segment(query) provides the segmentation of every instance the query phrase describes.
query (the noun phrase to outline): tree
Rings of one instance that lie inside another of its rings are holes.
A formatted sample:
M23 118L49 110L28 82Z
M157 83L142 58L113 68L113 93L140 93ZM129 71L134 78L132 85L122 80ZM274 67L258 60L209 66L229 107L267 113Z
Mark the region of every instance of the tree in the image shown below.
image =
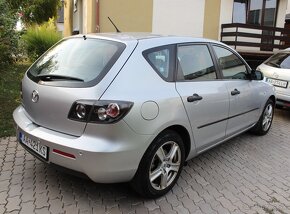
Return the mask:
M22 20L24 24L29 25L33 24L34 23L41 24L49 20L49 18L52 18L57 16L57 10L60 5L61 5L61 1L59 0L7 0L7 2L9 6L14 12L18 13Z
M15 13L11 12L5 0L0 0L0 66L4 64L9 63L13 61L13 56L15 56L16 55L17 47L18 34L15 32L15 28L17 20L17 15L16 17Z

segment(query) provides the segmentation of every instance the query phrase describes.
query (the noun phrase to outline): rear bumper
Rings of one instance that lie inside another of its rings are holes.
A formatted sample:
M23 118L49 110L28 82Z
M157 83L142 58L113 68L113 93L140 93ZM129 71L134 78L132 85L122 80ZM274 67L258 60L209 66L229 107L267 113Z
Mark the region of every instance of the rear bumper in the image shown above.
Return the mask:
M88 124L83 134L79 137L72 136L38 126L32 123L26 115L25 109L21 106L20 106L14 111L13 116L16 125L17 137L19 139L19 131L32 139L37 140L49 148L47 163L51 163L82 173L86 175L95 182L104 183L125 182L132 179L138 167L140 161L147 148L154 138L152 135L141 135L134 132L124 121L120 121L116 124L106 125ZM54 152L55 149L74 155L76 158L69 158Z

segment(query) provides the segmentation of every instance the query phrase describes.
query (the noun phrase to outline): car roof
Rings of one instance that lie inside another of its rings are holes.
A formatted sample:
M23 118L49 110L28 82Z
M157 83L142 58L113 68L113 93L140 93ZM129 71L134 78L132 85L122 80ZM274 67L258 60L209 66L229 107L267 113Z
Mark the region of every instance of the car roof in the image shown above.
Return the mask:
M124 33L93 33L87 34L85 35L86 37L91 38L100 38L113 40L122 42L126 43L127 42L134 41L139 40L137 41L145 40L168 39L172 40L173 44L175 42L180 42L184 41L189 42L201 42L199 43L206 42L210 42L212 43L223 44L217 41L203 38L197 38L188 36L184 36L164 35L156 34L141 32L126 32ZM81 37L85 36L82 33L78 35L74 36L75 37Z

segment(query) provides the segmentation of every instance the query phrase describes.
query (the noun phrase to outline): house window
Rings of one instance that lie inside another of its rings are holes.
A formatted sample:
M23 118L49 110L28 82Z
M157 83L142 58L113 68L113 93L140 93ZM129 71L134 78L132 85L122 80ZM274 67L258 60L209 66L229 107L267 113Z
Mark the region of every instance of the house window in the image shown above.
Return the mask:
M246 24L247 10L247 0L236 0L234 1L233 10L233 23L241 23Z
M277 10L278 0L234 0L233 11L233 18L232 22L234 23L238 23L251 24L263 26L270 26L274 27L275 26Z

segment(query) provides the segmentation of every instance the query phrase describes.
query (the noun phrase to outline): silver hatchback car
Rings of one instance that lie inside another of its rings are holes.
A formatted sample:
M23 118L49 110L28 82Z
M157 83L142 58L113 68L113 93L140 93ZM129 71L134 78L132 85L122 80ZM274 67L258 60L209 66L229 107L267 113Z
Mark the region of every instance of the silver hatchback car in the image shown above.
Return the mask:
M133 188L143 196L152 198L160 196L169 191L177 181L185 161L243 132L250 130L259 135L265 135L270 129L274 112L275 94L273 86L263 81L262 72L252 71L239 54L224 44L215 41L186 37L162 36L147 34L94 34L65 38L39 58L27 71L22 81L22 104L12 113L16 124L19 143L29 152L46 163L52 163L85 174L92 180L100 183L123 182L131 181Z

